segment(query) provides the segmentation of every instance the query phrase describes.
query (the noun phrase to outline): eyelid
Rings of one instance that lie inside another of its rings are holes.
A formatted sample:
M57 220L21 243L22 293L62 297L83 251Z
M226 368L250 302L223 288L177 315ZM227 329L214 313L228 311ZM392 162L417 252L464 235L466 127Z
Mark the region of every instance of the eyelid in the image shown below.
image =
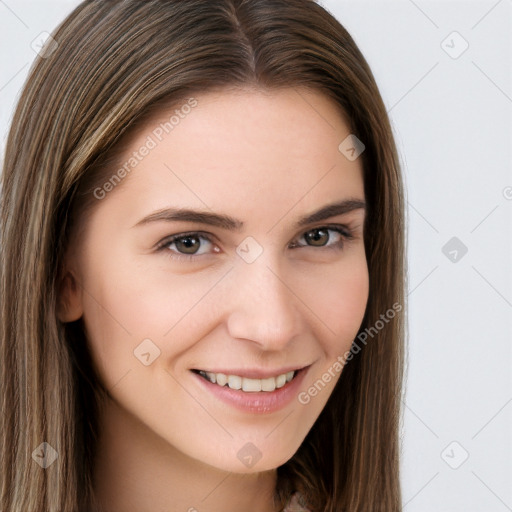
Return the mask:
M196 230L196 231L181 232L174 235L171 235L166 237L156 244L155 249L157 251L166 248L166 246L180 239L188 237L192 237L196 235L207 240L211 243L215 240L219 240L216 236L210 233L205 232Z
M336 231L341 237L340 241L331 245L319 246L300 244L293 242L290 248L294 249L301 248L313 249L326 251L333 250L338 250L342 251L345 247L345 245L357 238L356 231L360 226L352 226L345 224L324 223L320 225L307 228L295 236L293 240L299 239L303 237L308 233L317 229L324 229L328 231ZM167 249L167 246L183 238L192 237L203 238L211 243L219 239L214 234L196 230L194 231L182 232L166 237L156 244L155 251L159 252ZM211 254L185 254L177 252L167 255L176 260L182 260L193 261L199 258L208 256Z
M342 238L341 242L338 242L338 244L333 244L326 246L303 245L299 245L295 243L292 248L300 247L311 248L315 249L315 248L327 250L330 249L334 249L340 246L343 248L344 244L349 242L355 238L356 238L354 233L349 227L345 225L335 224L323 224L323 225L307 229L304 231L297 237L295 239L304 237L306 233L316 230L321 230L334 231L338 233Z
M218 238L214 235L200 231L190 231L188 232L184 232L169 236L165 238L156 245L155 251L158 253L165 251L166 256L172 260L177 261L184 261L193 262L197 260L212 255L210 254L203 255L201 254L185 254L177 252L172 252L166 248L167 246L183 238L197 236L197 238L204 238L210 243L214 243L213 240Z

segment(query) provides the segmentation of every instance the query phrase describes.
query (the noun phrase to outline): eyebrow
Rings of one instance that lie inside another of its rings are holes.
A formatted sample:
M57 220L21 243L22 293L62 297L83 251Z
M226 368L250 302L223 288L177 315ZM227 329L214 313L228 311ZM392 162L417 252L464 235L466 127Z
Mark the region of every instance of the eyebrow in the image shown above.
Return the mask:
M165 208L152 213L136 223L133 227L145 225L149 223L162 221L171 222L178 221L205 224L231 231L241 231L244 226L244 222L227 215L183 208ZM299 228L312 223L325 220L332 217L346 214L355 210L362 209L366 211L366 205L365 201L351 198L338 202L327 205L299 219L295 224L295 228Z

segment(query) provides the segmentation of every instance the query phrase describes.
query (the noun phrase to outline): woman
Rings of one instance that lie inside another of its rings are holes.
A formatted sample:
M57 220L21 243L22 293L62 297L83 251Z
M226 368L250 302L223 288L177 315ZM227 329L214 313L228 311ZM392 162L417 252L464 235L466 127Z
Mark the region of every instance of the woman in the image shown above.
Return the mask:
M62 24L32 70L14 116L3 169L1 288L2 489L1 511L232 511L395 511L400 509L398 428L403 356L404 260L403 193L397 155L386 111L369 67L347 31L325 10L310 0L124 1L83 1Z

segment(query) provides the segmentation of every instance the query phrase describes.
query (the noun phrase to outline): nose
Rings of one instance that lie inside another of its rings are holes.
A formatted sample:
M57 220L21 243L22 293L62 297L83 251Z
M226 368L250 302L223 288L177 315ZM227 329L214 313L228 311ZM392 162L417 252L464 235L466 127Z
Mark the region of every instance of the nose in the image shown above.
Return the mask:
M267 258L261 257L256 261L250 264L243 262L232 271L229 293L230 299L227 321L227 328L231 338L249 340L259 345L262 350L271 351L279 351L284 349L300 332L302 328L302 320L298 305L301 301L293 294L293 283L288 273L285 278L281 272L275 271L276 265L270 266Z

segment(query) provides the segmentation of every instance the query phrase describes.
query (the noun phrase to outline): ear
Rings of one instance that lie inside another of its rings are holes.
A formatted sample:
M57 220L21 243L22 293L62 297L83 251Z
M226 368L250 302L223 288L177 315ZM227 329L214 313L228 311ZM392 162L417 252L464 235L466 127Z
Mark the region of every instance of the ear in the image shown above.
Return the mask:
M65 270L59 280L57 292L58 294L57 316L60 321L64 323L71 322L78 320L83 315L82 294L82 290L80 285L73 272L69 270Z

